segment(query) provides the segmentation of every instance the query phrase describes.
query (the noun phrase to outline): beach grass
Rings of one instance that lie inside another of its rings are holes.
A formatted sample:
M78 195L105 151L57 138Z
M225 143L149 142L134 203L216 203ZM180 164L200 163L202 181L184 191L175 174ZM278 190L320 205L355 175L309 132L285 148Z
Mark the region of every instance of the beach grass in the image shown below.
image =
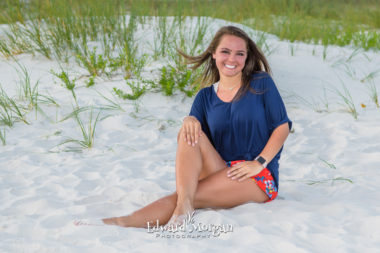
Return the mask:
M380 108L379 99L379 94L378 89L374 81L372 80L371 79L368 83L367 88L368 89L371 100L373 101L377 108Z
M170 96L174 94L175 90L180 90L189 97L192 97L197 91L199 87L196 82L200 77L200 71L192 71L188 69L183 65L178 65L174 67L172 66L164 66L161 70L161 76L159 82L160 87L163 92L166 96Z
M336 170L337 169L335 165L333 163L329 162L326 160L320 157L318 157L319 159L320 160L329 168Z
M16 102L16 100L8 96L8 95L0 85L0 125L11 127L16 123L14 122L23 122L27 124L29 124L25 117L26 115L26 110L20 104Z
M79 145L75 147L69 147L64 151L76 152L80 152L84 149L90 149L94 146L95 138L95 134L96 126L100 119L99 117L101 113L101 111L99 111L95 117L93 113L93 108L91 108L89 118L87 125L85 124L79 114L85 110L74 110L73 114L75 121L77 124L80 130L81 136L82 134L82 139L79 139L69 138L59 144L58 146L64 145L68 143L73 143Z
M258 30L258 34L250 34L257 39L257 43L268 56L277 50L267 43L267 32L275 34L281 38L293 41L304 41L323 45L323 60L327 59L329 44L357 46L361 48L354 51L344 63L348 75L355 79L356 73L348 63L359 51L371 49L377 50L380 45L375 31L379 26L377 16L370 14L380 9L370 0L360 0L361 7L356 9L354 1L336 1L331 2L323 0L320 5L310 1L289 0L253 1L242 0L230 1L186 1L173 0L151 1L112 1L88 0L73 2L68 0L56 1L29 0L31 1L7 1L3 3L4 11L0 13L0 22L10 23L9 29L3 32L0 44L0 53L7 58L23 53L40 54L48 58L68 63L70 59L75 59L76 63L88 71L86 87L95 85L95 78L104 76L108 78L121 73L132 93L127 93L118 88L113 89L119 98L136 100L149 88L144 84L153 83L152 87L159 87L164 94L170 96L178 89L188 96L193 96L199 87L193 85L200 73L189 71L179 58L176 49L180 49L191 55L201 53L203 41L209 25L207 16L225 19L241 23ZM136 36L137 27L155 17L154 39L150 54L141 54L140 45ZM161 67L158 79L142 80L141 74L148 62L157 60L167 62L165 66ZM72 94L77 104L75 89L77 78L71 79L66 70L54 74ZM197 16L196 25L187 27L185 22L186 16ZM376 77L380 71L375 71L363 77L363 82ZM290 47L290 55L295 55L296 47L293 43ZM337 92L347 104L347 93ZM339 12L350 14L354 18L348 19ZM349 110L356 118L356 110L350 106ZM136 85L135 79L142 81L142 85ZM253 4L256 8L247 8ZM239 8L239 15L235 15Z
M111 98L107 97L99 92L97 92L99 96L101 96L106 102L107 100L107 104L105 105L100 106L98 109L103 110L114 110L118 111L125 112L125 111L120 104L120 102L119 104L114 96Z
M82 50L76 53L76 58L78 65L83 67L87 69L89 73L89 76L100 76L104 74L108 76L110 73L106 71L107 66L108 62L106 58L101 54L97 54L96 50L98 49L94 46L93 50L89 50L87 46Z
M363 82L369 81L373 81L377 76L380 76L380 67L379 69L372 71L364 76L360 81Z
M332 1L326 0L315 1L311 0L271 0L267 1L259 0L170 0L110 0L106 1L94 0L71 1L67 0L31 0L27 1L17 0L13 1L7 0L1 4L0 23L13 23L17 21L23 23L34 18L41 20L55 19L56 21L65 20L67 26L62 26L62 30L66 29L66 39L71 32L78 36L81 33L74 33L84 28L92 32L87 39L96 37L100 19L104 19L103 25L103 33L109 33L117 29L117 17L127 14L140 17L147 16L172 16L177 17L178 23L182 21L184 16L205 16L223 19L245 24L255 29L277 35L281 39L292 41L301 41L326 45L352 45L366 49L380 49L380 34L378 30L380 26L380 7L377 0L336 0ZM29 36L41 53L49 56L49 50L41 44L39 39L42 35L37 29L31 29ZM163 18L160 31L161 41L166 41L170 34L170 29ZM159 43L157 48L161 54L165 53L166 43ZM79 26L74 20L86 18ZM41 21L34 21L33 27L37 28L40 24L36 23ZM70 26L73 22L76 26ZM143 21L143 17L138 20Z
M82 131L83 140L69 142L77 142L81 147L92 146L90 129L86 130L78 114L89 108L79 106L75 89L83 76L87 78L84 84L88 87L94 86L98 79L122 76L128 88L128 92L115 87L114 94L121 99L136 100L149 90L155 89L169 96L179 91L190 97L197 93L199 88L196 84L199 79L200 71L191 71L178 54L177 48L192 56L202 52L210 23L209 17L222 19L243 24L255 30L250 36L255 38L257 44L268 57L278 49L267 42L269 34L277 35L281 39L292 42L302 41L323 46L322 58L326 61L330 45L349 46L356 48L348 57L336 63L345 66L347 75L368 84L372 101L379 107L377 88L374 82L379 75L380 70L375 70L358 79L356 69L349 66L352 59L368 50L380 50L380 7L375 0L338 0L334 1L290 0L212 0L110 0L106 1L94 0L73 1L69 0L5 0L0 3L0 23L9 24L0 32L0 54L7 59L13 59L20 54L40 55L60 63L74 62L87 71L86 75L71 77L68 72L61 67L60 72L50 71L71 93L76 104L74 112L69 117L75 118ZM25 116L31 107L42 111L38 104L40 102L58 105L53 97L39 94L37 81L33 86L30 80L30 75L26 69L19 65L19 76L20 98L29 103L25 109L2 90L1 97L0 120L2 125L11 127L16 121L26 121ZM333 91L341 98L346 109L356 120L358 114L350 93L343 83L343 92L337 89ZM148 23L153 25L153 43L149 45L141 45L137 36L138 28ZM326 92L323 101L325 107L321 109L319 101L301 99L315 111L324 112L329 110ZM150 80L146 80L141 76L148 64L158 60L162 65L152 73ZM103 108L124 111L114 100L103 97L110 103ZM297 44L289 44L290 55L296 55ZM90 126L95 128L98 115L93 126L91 113ZM187 17L192 17L192 25L185 21Z
M131 90L131 93L126 93L122 90L114 87L113 90L116 95L120 98L124 99L124 100L128 99L129 100L136 100L140 97L146 92L147 88L144 84L145 83L141 84L140 82L136 82L128 80L126 80L127 87L128 85Z
M4 127L1 131L0 129L0 139L2 143L3 146L7 145L6 144L6 131Z
M322 180L311 180L307 181L308 186L309 185L313 185L327 183L331 183L332 186L335 182L343 181L341 182L347 182L352 184L355 183L351 179L343 177L336 177L334 178Z
M29 104L27 106L30 111L34 108L38 108L39 93L38 90L39 83L38 81L33 85L31 82L31 77L29 72L26 68L26 67L16 62L18 66L16 70L19 76L19 98L25 101Z
M70 91L73 97L75 102L77 105L78 106L76 93L75 92L76 82L76 78L72 79L69 76L68 71L61 69L61 73L57 73L52 70L51 71L52 74L60 79L62 83L61 85L65 87L66 87L66 89Z
M358 112L355 105L355 102L354 102L350 92L346 86L345 85L343 81L341 81L342 85L342 91L337 88L334 88L333 91L334 92L339 96L342 102L340 103L345 109L345 111L349 112L354 118L356 121L358 117Z
M0 94L0 124L4 126L12 127L15 121L15 117L14 117L12 112L10 109L10 105L8 104L8 100L3 90L2 90Z
M303 104L307 107L316 112L321 113L325 112L329 112L329 104L330 104L327 97L327 93L326 88L323 88L323 93L324 93L323 97L315 98L306 98L299 95L293 92L292 95L292 97Z

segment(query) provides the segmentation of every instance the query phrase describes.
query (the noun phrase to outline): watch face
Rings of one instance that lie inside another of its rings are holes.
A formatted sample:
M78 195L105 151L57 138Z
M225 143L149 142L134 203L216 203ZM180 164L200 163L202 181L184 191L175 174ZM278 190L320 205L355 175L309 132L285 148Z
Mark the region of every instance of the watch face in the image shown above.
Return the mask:
M262 157L260 156L256 159L259 163L263 164L267 161Z

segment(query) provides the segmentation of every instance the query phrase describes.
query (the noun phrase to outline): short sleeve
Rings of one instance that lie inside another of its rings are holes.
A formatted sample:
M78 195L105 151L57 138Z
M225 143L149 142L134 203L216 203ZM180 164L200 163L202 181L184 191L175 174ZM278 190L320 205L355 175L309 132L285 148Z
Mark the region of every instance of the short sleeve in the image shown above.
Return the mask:
M201 125L202 129L210 139L210 131L207 122L206 118L207 118L206 112L205 89L201 89L198 93L195 98L190 111L189 116L193 116L197 118L199 121Z
M204 110L202 107L202 91L198 92L194 100L190 111L189 116L193 116L196 117L201 123L204 119Z
M288 122L289 126L289 131L292 127L292 123L288 118L285 106L280 94L275 84L269 75L265 80L264 104L265 108L265 112L268 124L270 131L272 131L279 126L287 122Z

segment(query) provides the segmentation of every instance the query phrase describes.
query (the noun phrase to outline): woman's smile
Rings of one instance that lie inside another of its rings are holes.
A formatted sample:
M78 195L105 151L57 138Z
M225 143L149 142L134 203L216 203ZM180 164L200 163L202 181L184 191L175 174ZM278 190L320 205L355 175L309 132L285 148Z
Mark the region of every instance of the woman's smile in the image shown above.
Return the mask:
M230 69L235 69L236 67L236 65L229 65L225 64L225 68L226 67Z

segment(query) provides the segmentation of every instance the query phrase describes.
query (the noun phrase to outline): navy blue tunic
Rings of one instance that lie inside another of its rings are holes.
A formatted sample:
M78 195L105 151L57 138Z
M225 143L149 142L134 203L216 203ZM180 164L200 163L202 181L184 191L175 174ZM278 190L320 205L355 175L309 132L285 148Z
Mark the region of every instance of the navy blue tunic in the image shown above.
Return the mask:
M259 155L265 146L274 129L284 123L288 122L290 130L292 124L287 115L283 101L271 77L266 73L254 74L250 85L257 93L248 92L239 99L232 102L225 102L220 99L212 86L201 89L196 96L189 115L194 116L200 121L203 130L217 151L225 161L244 160L252 161ZM267 166L268 170L271 172L277 187L279 186L278 179L279 160L282 151L282 147L281 149Z

